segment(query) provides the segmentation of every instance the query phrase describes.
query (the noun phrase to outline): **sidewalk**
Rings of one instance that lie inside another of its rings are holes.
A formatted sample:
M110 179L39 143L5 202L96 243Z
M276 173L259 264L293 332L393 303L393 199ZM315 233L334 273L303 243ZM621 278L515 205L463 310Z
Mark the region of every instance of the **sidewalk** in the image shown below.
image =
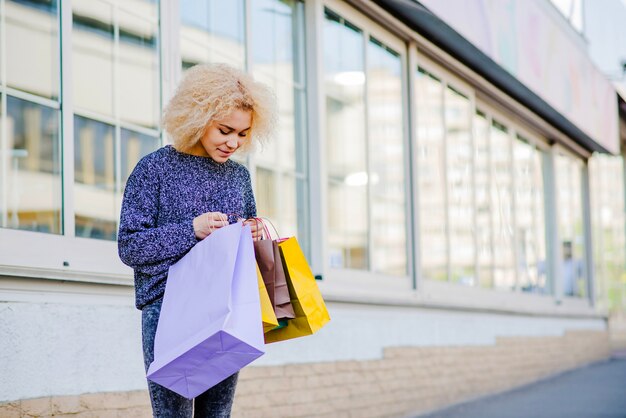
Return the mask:
M497 395L454 406L419 417L422 418L589 418L626 418L626 355L621 354L610 360L571 371L546 380Z

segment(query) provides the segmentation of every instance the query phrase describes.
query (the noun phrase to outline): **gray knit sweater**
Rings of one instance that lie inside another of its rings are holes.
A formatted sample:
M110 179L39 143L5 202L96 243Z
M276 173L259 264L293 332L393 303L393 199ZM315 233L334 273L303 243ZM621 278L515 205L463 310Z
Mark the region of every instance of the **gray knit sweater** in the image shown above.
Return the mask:
M238 217L247 218L256 216L256 208L248 170L242 165L231 160L219 164L209 158L182 153L168 145L142 158L129 177L124 193L118 237L118 249L121 260L134 269L136 307L140 309L163 296L169 267L187 253L197 242L193 226L193 218L209 211L227 213L232 224Z

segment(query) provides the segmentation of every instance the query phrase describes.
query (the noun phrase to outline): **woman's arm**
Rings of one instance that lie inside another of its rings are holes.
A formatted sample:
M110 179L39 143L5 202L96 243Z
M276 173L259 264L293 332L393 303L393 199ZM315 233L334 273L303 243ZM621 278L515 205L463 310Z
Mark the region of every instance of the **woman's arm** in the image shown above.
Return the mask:
M244 208L244 213L243 215L245 219L256 217L257 213L255 199L253 192L250 175L247 169L243 166L244 174L244 188L243 192Z
M158 172L155 164L151 165L150 160L144 159L136 166L128 180L122 204L118 240L118 250L120 258L126 265L137 268L181 257L198 242L194 229L193 218L177 223L169 224L157 227L159 192Z

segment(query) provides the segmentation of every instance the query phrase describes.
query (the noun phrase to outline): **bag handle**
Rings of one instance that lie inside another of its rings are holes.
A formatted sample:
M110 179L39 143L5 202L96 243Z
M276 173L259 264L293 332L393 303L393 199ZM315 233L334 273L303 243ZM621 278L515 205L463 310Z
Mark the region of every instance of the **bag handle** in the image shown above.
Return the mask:
M261 218L257 217L252 217L245 220L253 220L256 224L258 229L258 225L261 224L263 228L263 237L260 239L271 239L271 235L267 227Z
M254 220L257 224L258 226L259 222L263 227L264 234L266 238L264 239L272 239L272 237L269 228L268 228L266 223L269 223L272 227L274 231L276 234L276 239L280 241L280 236L275 226L269 219L260 217L252 217L254 218L249 218L246 220Z

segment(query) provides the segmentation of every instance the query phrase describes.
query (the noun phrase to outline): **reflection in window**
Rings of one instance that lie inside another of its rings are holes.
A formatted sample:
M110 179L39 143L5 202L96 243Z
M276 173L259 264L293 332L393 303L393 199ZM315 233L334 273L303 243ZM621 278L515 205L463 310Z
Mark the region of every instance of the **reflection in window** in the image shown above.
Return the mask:
M279 104L280 120L278 134L266 145L258 149L254 156L254 163L256 167L256 193L258 215L268 217L282 235L295 235L300 236L304 251L308 251L308 228L306 211L308 206L307 193L306 137L304 116L305 112L305 80L304 65L302 56L304 48L303 27L303 3L296 1L262 0L250 0L250 27L253 34L250 45L252 57L250 68L255 79L270 86L275 93Z
M7 125L6 149L10 158L4 159L3 175L0 186L4 192L0 195L0 211L2 211L2 226L14 229L19 229L61 234L62 194L61 163L61 150L59 138L59 111L23 100L7 96Z
M76 115L74 119L74 148L75 182L74 196L75 200L75 236L84 237L115 240L116 236L116 226L117 214L115 208L115 187L114 132L113 126Z
M444 281L448 279L447 230L446 172L445 159L443 105L443 85L441 81L423 69L419 68L416 74L416 95L417 159L419 198L420 228L419 240L420 244L422 274L425 278Z
M2 44L6 48L2 58L6 64L6 78L8 86L32 94L51 99L57 99L59 95L60 75L60 61L58 4L57 0L27 1L16 1L6 0L4 4L5 14L4 18L6 39Z
M405 176L404 151L402 62L399 55L374 38L370 38L368 45L367 83L368 105L368 129L370 156L369 179L371 198L371 228L372 239L376 244L371 251L372 270L384 273L402 276L407 274Z
M555 156L555 171L557 190L557 206L559 235L561 242L561 264L560 268L562 289L565 296L575 296L584 297L587 293L586 287L585 252L585 243L583 229L582 184L582 168L580 162L572 157L560 154Z
M113 8L107 1L93 0L72 0L73 14L72 53L72 75L74 106L78 109L94 112L112 118L114 114L114 86L113 82L114 66L114 39Z
M154 16L158 5L141 2L122 3L125 7L116 6L106 0L74 0L72 4L73 18L73 76L74 106L81 111L93 112L108 118L118 118L129 123L146 127L157 127L160 106L159 83L159 63L157 46L158 20L146 16Z
M120 192L123 192L128 178L138 162L143 157L159 148L160 144L160 138L140 133L126 129L121 129L121 187Z
M367 186L370 180L367 172L365 132L365 76L363 43L364 37L362 31L333 12L326 9L323 29L326 108L326 160L328 180L328 243L331 267L340 267L360 269L368 269L370 262L368 258L368 211Z
M186 69L198 63L217 62L224 62L243 69L245 65L244 23L244 0L207 0L203 1L189 0L180 0L181 29L181 41L180 48L182 60L182 67Z
M119 58L119 91L120 117L123 121L137 125L151 128L158 125L160 109L159 68L159 59L157 46L158 22L144 19L143 15L132 14L121 9L118 13L120 25ZM153 6L155 10L158 5Z
M471 286L475 285L475 259L473 195L474 191L473 180L473 149L471 127L472 106L468 98L451 87L447 87L445 93L446 153L446 160L448 199L450 246L450 280Z
M621 309L626 305L626 287L624 283L624 267L626 263L626 236L624 228L626 224L626 218L624 208L624 161L622 156L613 156L595 153L591 158L589 162L592 226L593 234L594 268L597 300L600 308L612 310Z
M516 233L516 248L518 271L518 284L522 291L543 293L547 292L545 268L546 253L545 244L545 223L543 189L542 153L525 139L519 136L513 144L513 150L515 185L515 208L517 228Z
M492 165L493 187L491 191L493 222L494 266L494 286L497 288L513 290L516 284L516 272L514 260L513 241L514 234L512 177L511 168L512 164L511 151L511 139L507 127L493 120L491 128Z
M478 270L479 286L487 288L493 287L493 275L494 271L492 221L491 196L490 192L492 183L490 156L490 124L485 114L481 112L477 112L474 118L474 130L475 134L474 141L475 176L476 222Z

